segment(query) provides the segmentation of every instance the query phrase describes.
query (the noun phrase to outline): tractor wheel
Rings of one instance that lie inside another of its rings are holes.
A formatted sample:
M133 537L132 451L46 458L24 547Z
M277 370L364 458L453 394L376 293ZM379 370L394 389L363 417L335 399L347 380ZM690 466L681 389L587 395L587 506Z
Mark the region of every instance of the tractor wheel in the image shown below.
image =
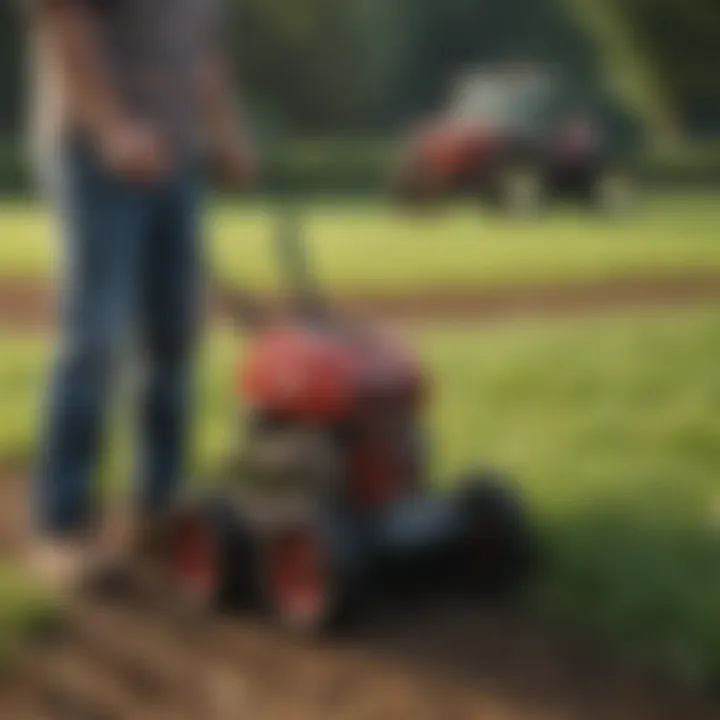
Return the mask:
M523 218L534 217L540 214L545 204L545 192L543 176L539 169L530 164L511 164L498 170L493 196L494 204L504 213L512 217Z
M389 183L389 195L400 207L409 211L426 210L436 205L432 185L428 180L427 171L412 157L406 158L393 169Z
M322 529L309 521L291 523L275 528L265 539L260 561L260 592L266 611L280 628L294 635L303 636L317 636L335 628L343 610L346 592L330 541Z
M466 557L465 572L469 588L490 596L506 596L516 590L529 575L534 566L536 557L536 543L523 501L515 487L507 480L496 473L479 472L466 477L461 486L461 495L467 529L465 539Z
M191 611L210 611L238 601L242 585L239 571L249 572L247 566L251 556L247 540L243 535L240 521L231 505L221 500L207 500L179 510L171 525L168 541L168 579L172 596L183 609Z
M633 181L628 173L618 168L608 168L600 172L593 185L591 196L593 206L600 212L610 215L620 215L629 211L636 202L636 190Z

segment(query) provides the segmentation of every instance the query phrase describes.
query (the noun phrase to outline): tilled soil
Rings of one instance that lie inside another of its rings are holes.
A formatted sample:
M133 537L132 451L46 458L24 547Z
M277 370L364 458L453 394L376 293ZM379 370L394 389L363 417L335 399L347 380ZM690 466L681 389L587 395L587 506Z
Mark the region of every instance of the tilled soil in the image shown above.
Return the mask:
M538 283L516 284L473 288L463 287L406 294L347 294L332 298L334 304L346 310L393 320L472 320L483 321L620 311L635 308L661 308L674 306L712 303L720 300L720 274L697 271L677 274L628 277L587 282ZM47 285L39 282L6 279L0 282L0 328L46 329L54 324L57 316L57 297ZM208 306L212 318L241 315L249 304L273 311L277 308L276 300L245 295L226 288L214 293Z
M363 720L696 720L720 718L720 708L664 685L614 669L574 641L561 640L515 612L475 608L452 601L375 611L350 636L314 642L293 640L272 630L258 618L227 615L193 617L177 612L167 597L139 590L109 599L79 599L72 604L63 623L51 634L33 642L20 655L0 686L0 717L9 720ZM17 475L1 485L0 548L15 553L24 525L25 485Z
M466 607L452 601L413 609L396 607L368 618L351 637L305 643L282 636L256 618L224 616L192 618L179 614L165 598L141 592L110 600L77 599L56 632L27 646L0 686L0 719L5 720L498 720L707 720L720 718L720 706L612 666L574 640L562 639L515 612ZM686 275L669 278L639 278L583 285L506 287L399 298L344 298L341 304L349 310L407 320L450 319L488 320L713 302L720 299L720 276ZM55 316L53 296L44 285L0 282L0 326L43 330L52 326ZM23 545L27 485L24 472L0 472L0 553L16 558ZM212 312L217 316L233 315L238 298L216 296Z

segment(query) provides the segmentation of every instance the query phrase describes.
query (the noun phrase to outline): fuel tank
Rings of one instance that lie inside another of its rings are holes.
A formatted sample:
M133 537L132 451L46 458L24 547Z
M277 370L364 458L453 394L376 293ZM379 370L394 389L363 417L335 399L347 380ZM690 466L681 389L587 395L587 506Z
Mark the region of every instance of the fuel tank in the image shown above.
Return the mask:
M307 323L283 325L265 330L257 338L238 368L236 388L239 396L252 407L289 421L312 422L334 422L349 420L369 406L376 409L383 406L416 409L427 393L425 377L418 363L392 335L379 330Z

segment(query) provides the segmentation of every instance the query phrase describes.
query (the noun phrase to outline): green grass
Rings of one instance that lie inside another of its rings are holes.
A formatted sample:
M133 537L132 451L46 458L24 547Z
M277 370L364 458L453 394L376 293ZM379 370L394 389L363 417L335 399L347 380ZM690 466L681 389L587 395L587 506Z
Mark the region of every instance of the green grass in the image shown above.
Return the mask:
M663 317L581 322L545 327L498 330L486 334L440 333L426 339L427 356L439 373L439 397L434 418L441 454L438 465L451 475L476 458L510 468L524 484L540 520L547 559L534 599L542 616L587 633L627 661L664 670L697 684L720 678L720 501L720 375L714 358L720 349L720 313L715 310Z
M496 283L564 280L575 281L697 269L712 272L720 269L720 203L717 195L670 195L648 198L634 214L624 218L601 218L562 208L537 221L514 221L480 213L472 205L456 206L415 218L401 215L381 203L311 202L305 208L305 229L323 281L335 290L395 292ZM221 276L255 290L276 287L277 271L270 241L273 224L268 205L242 203L235 206L219 205L212 209L209 228L212 265ZM0 206L0 276L48 278L58 264L58 243L53 240L49 218L33 204Z
M541 528L547 563L532 597L533 606L544 618L592 637L629 662L657 667L697 683L720 677L720 425L720 313L716 309L679 311L665 316L646 315L474 329L467 327L429 329L413 333L436 384L430 419L436 436L436 473L446 487L467 466L492 463L509 469L522 483ZM1 453L18 459L30 453L42 385L38 377L46 365L45 341L4 337L0 356L0 395L3 399L0 432ZM197 462L199 470L209 468L222 454L234 431L235 403L228 388L238 346L229 334L217 333L205 349L198 386ZM7 602L0 591L0 618Z
M0 674L2 673L16 648L28 634L42 630L51 622L57 611L53 602L40 592L34 584L13 566L0 563Z

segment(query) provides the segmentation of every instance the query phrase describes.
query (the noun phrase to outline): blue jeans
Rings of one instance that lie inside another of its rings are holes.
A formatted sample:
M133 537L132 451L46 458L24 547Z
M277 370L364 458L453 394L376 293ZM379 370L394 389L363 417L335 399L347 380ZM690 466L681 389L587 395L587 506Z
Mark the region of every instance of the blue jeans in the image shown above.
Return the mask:
M194 166L181 167L160 183L144 185L130 183L107 174L88 147L69 143L59 163L59 209L64 231L64 249L67 268L63 300L61 351L54 368L35 484L37 520L42 530L52 535L85 531L94 518L94 477L97 472L108 396L116 383L118 363L131 347L140 369L136 500L139 511L151 513L165 509L176 495L184 469L192 358L197 326L201 272L200 231L200 178Z

